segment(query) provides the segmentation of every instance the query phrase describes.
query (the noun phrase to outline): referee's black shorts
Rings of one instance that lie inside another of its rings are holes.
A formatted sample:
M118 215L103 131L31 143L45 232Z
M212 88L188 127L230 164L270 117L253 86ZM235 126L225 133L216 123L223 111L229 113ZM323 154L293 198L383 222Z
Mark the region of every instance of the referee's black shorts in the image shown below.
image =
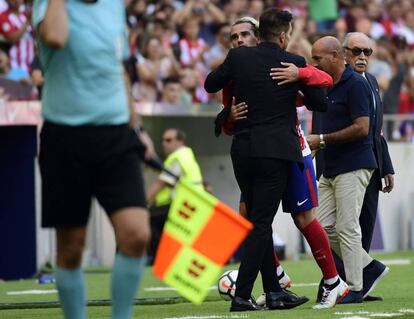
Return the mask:
M146 203L139 154L140 143L136 134L128 125L100 126L80 126L76 127L56 124L45 122L40 135L40 152L39 159L42 181L42 227L72 227L85 226L88 221L91 203L91 197L95 196L109 216L119 209L129 207L146 207Z

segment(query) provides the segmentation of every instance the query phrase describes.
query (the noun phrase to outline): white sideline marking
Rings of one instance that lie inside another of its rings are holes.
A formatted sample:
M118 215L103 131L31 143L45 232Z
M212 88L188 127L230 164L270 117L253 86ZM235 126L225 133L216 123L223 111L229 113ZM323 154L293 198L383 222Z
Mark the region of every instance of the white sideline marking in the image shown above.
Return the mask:
M402 308L404 309L400 309L399 312L404 313L414 313L414 309Z
M367 317L353 316L351 317L343 317L339 319L370 319Z
M389 313L383 312L385 313L377 312L360 311L350 312L335 312L335 315L339 315L346 316L339 319L350 319L367 318L365 317L359 317L358 315L364 315L371 318L380 317L384 318L388 318L402 316L406 313L414 313L414 309L400 309L398 313L389 312ZM348 315L352 315L349 318ZM356 314L357 316L355 317Z
M249 318L249 315L229 315L231 316L225 315L209 315L205 316L192 316L174 317L168 317L164 319L219 319L223 318L224 319Z
M148 287L143 289L145 290L143 291L176 291L176 288L168 287ZM299 283L297 284L292 284L293 287L302 287L317 286L320 284L318 283ZM217 286L212 286L208 289L211 290L216 290L217 288Z
M372 312L366 311L350 311L346 312L335 312L335 315L352 315L356 314L361 315L367 315L371 313Z
M403 316L405 314L399 313L373 313L369 315L371 316L369 317L382 317L386 318L391 317Z
M55 289L50 289L48 290L32 290L14 291L6 292L7 295L23 295L30 294L48 294L57 293L57 290Z
M145 291L174 291L178 290L176 288L168 287L147 287L149 288L144 288ZM213 290L217 289L217 286L212 286L207 290Z
M411 260L407 259L395 259L391 260L379 260L386 265L409 265L411 264Z

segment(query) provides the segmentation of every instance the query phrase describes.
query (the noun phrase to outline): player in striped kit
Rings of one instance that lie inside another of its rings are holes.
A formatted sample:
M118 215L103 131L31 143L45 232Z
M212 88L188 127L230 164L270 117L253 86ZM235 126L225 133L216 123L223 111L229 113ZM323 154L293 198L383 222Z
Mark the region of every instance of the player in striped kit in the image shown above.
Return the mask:
M324 293L321 302L314 306L315 309L331 308L346 296L349 290L345 282L340 279L337 272L326 233L314 215L313 208L318 205L315 176L312 159L311 151L297 117L296 126L304 160L304 165L297 163L292 163L286 192L282 200L283 210L292 214L295 224L304 236L309 244L315 259L323 274L324 280ZM287 68L273 69L271 75L276 81L285 72L297 72L298 79L309 85L328 87L332 85L332 79L326 74L321 72L312 66L297 69L294 65L286 64ZM231 97L231 83L223 95L225 110L220 120L216 122L216 134L218 130L217 124L222 123L222 128L227 134L231 133L234 121L246 119L248 105L242 102L236 105ZM258 41L256 35L258 24L253 18L241 18L234 23L231 30L231 38L233 47L248 46L255 46ZM275 254L279 283L283 287L282 277L286 276ZM264 294L257 299L257 304L264 305L266 299ZM304 104L297 101L298 107ZM241 198L241 209L244 206ZM279 85L284 83L280 80ZM302 100L298 96L298 101Z

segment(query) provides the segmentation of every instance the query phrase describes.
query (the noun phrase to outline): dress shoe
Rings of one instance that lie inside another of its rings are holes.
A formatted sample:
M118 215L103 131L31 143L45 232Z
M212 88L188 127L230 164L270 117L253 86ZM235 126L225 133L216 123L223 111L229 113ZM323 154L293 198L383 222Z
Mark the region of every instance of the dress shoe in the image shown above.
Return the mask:
M306 297L300 297L293 293L287 290L283 289L282 291L278 292L272 292L266 293L266 305L268 309L290 309L301 305L310 300Z
M381 280L388 272L390 268L386 266L377 260L373 259L372 262L363 269L363 298L367 297L370 292L373 291L376 286Z
M350 304L363 303L363 296L362 291L354 291L350 290L349 293L337 304Z
M383 301L383 298L380 296L375 296L367 295L367 296L363 298L363 301L369 302L376 301Z
M231 305L230 312L243 311L249 311L264 310L265 308L261 306L259 306L251 299L247 299L237 296L235 296L231 303Z

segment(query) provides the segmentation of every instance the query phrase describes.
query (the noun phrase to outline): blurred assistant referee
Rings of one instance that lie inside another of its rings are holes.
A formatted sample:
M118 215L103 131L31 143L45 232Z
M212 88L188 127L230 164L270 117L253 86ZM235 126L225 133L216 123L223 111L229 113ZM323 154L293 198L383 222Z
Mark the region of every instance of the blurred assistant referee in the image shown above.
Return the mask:
M36 29L40 58L44 67L45 81L42 102L42 110L45 121L41 133L39 158L42 180L42 227L55 227L57 239L56 284L65 318L81 319L86 318L86 295L81 262L85 241L91 198L96 197L107 213L115 233L118 249L113 267L111 292L112 296L112 318L130 318L133 302L145 263L144 253L150 234L139 154L146 147L147 158L152 156L152 143L146 133L141 133L140 140L130 124L135 125L134 113L129 111L128 87L123 65L128 56L124 3L120 0L35 0L33 6L33 24Z

